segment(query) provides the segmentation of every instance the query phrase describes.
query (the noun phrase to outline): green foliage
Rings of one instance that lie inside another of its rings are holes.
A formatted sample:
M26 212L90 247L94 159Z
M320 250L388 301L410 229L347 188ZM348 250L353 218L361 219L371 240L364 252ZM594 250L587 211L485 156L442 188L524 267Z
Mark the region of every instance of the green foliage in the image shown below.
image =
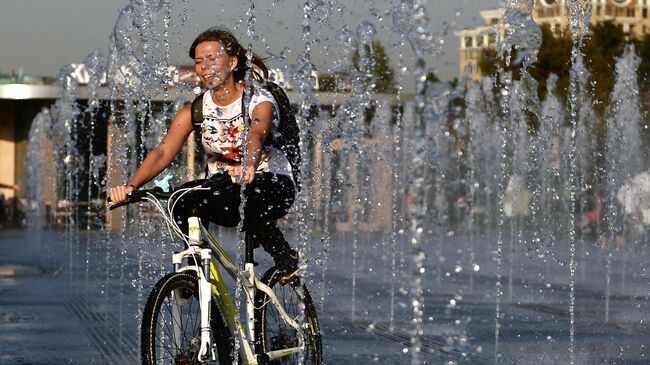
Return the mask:
M615 75L614 68L616 61L621 55L627 42L627 40L621 26L615 24L609 21L593 25L583 46L582 51L585 56L586 65L591 73L591 82L595 85L594 92L594 97L603 107L607 105L612 90L615 82ZM648 58L645 62L650 61Z
M336 85L337 83L336 76L332 74L320 73L319 72L318 77L319 90L325 92L335 92L336 90Z
M549 24L544 24L541 26L542 36L542 46L538 53L538 61L530 68L529 72L538 83L538 90L540 97L545 98L547 91L546 81L551 74L558 75L557 90L560 95L566 95L570 81L571 53L573 45L572 39L566 31L557 35L552 32Z
M352 60L353 68L357 71L369 76L369 81L375 83L375 92L391 93L395 93L397 89L397 85L394 71L390 65L389 59L383 46L380 41L376 40L369 45L364 44L362 49L366 56L362 62L360 49L358 49L354 52Z
M555 35L548 24L541 25L542 37L542 45L537 56L537 62L528 70L530 74L538 83L538 92L541 97L545 97L547 90L546 81L551 74L555 74L559 77L558 84L558 90L560 94L565 94L569 83L570 60L572 45L572 40L566 33ZM498 70L499 66L506 72L512 72L514 79L519 79L521 75L520 65L508 63L501 57L495 49L489 48L482 50L478 63L478 66L482 74L491 76L497 79L496 85L500 84L498 77ZM517 58L517 52L513 48L510 59L513 60Z
M394 71L390 65L390 61L383 46L380 41L376 40L369 45L363 45L364 62L361 62L361 54L358 49L353 53L352 60L352 64L353 70L366 76L364 81L368 86L373 85L374 92L385 93L397 93L397 83ZM320 91L329 92L351 92L350 79L351 75L349 71L334 74L324 73L319 73L318 78ZM439 82L438 78L432 71L427 74L427 82Z
M637 43L637 54L641 57L643 61L639 66L638 75L638 79L640 90L644 91L648 91L650 88L650 62L646 62L646 60L650 61L650 34L645 34Z
M478 62L478 66L481 71L481 74L485 76L490 76L497 79L497 84L499 84L498 75L499 77L499 68L505 72L513 72L515 79L519 79L520 74L519 67L509 63L503 58L499 54L495 48L483 48L481 51ZM516 51L512 50L512 59L516 58Z
M597 111L602 115L608 105L611 92L615 83L615 76L614 68L617 60L621 55L626 44L631 42L636 43L638 53L642 60L639 69L639 84L642 91L650 90L650 36L646 35L639 40L629 39L623 31L622 27L610 21L606 21L592 26L588 35L584 41L581 51L585 57L585 63L591 74L591 82L594 87L594 96ZM538 83L538 93L541 98L545 98L547 90L546 82L551 73L558 76L557 91L560 96L567 96L570 79L571 53L573 42L568 29L560 33L554 33L548 24L542 24L541 28L542 32L542 45L538 53L538 61L529 69L529 73ZM499 88L500 82L497 72L499 68L507 72L512 72L515 79L520 79L520 65L507 64L495 49L482 49L478 63L482 74L495 77L496 81L495 86ZM513 50L511 59L516 59L516 51Z

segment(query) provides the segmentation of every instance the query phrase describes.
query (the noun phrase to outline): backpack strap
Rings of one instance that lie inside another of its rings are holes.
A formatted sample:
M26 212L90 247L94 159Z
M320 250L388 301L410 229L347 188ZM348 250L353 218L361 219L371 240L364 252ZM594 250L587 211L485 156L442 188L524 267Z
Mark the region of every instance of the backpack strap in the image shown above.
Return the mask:
M201 133L201 127L203 120L203 111L202 113L203 105L203 99L205 92L204 92L199 95L192 101L191 112L191 117L193 126L196 133Z

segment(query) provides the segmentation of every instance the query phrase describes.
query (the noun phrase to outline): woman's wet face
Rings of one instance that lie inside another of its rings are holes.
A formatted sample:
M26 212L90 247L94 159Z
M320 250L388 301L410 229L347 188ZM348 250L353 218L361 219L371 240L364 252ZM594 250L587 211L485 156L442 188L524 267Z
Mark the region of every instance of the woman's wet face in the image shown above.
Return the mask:
M236 57L228 55L220 42L216 41L206 41L198 44L195 49L195 55L194 59L195 65L195 71L203 83L207 87L217 87L225 82L228 78L232 76L232 70L236 65Z

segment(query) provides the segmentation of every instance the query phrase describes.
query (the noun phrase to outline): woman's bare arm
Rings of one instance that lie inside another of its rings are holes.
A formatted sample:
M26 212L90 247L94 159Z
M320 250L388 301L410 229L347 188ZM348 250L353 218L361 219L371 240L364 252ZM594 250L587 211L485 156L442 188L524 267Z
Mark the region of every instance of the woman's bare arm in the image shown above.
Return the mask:
M191 103L181 109L175 116L168 131L160 144L151 151L149 153L134 175L129 181L126 186L117 186L109 189L108 194L112 201L117 202L121 202L126 201L126 196L139 187L145 184L154 178L170 164L186 140L193 129L191 118Z

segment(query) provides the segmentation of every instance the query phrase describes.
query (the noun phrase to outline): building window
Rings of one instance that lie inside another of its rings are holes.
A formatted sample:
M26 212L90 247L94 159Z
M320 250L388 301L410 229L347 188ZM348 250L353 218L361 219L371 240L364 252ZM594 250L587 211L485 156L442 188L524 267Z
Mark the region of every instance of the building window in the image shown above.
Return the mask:
M473 38L471 37L465 37L465 48L472 48L473 46Z
M649 9L646 8L642 9L642 16L643 18L647 18L648 16L648 10Z
M597 5L596 8L596 15L599 16L601 15L601 5Z
M495 33L490 33L488 36L488 43L489 45L493 45L497 43L496 42L497 37Z
M624 6L628 5L631 1L632 0L613 0L614 4L618 6Z

